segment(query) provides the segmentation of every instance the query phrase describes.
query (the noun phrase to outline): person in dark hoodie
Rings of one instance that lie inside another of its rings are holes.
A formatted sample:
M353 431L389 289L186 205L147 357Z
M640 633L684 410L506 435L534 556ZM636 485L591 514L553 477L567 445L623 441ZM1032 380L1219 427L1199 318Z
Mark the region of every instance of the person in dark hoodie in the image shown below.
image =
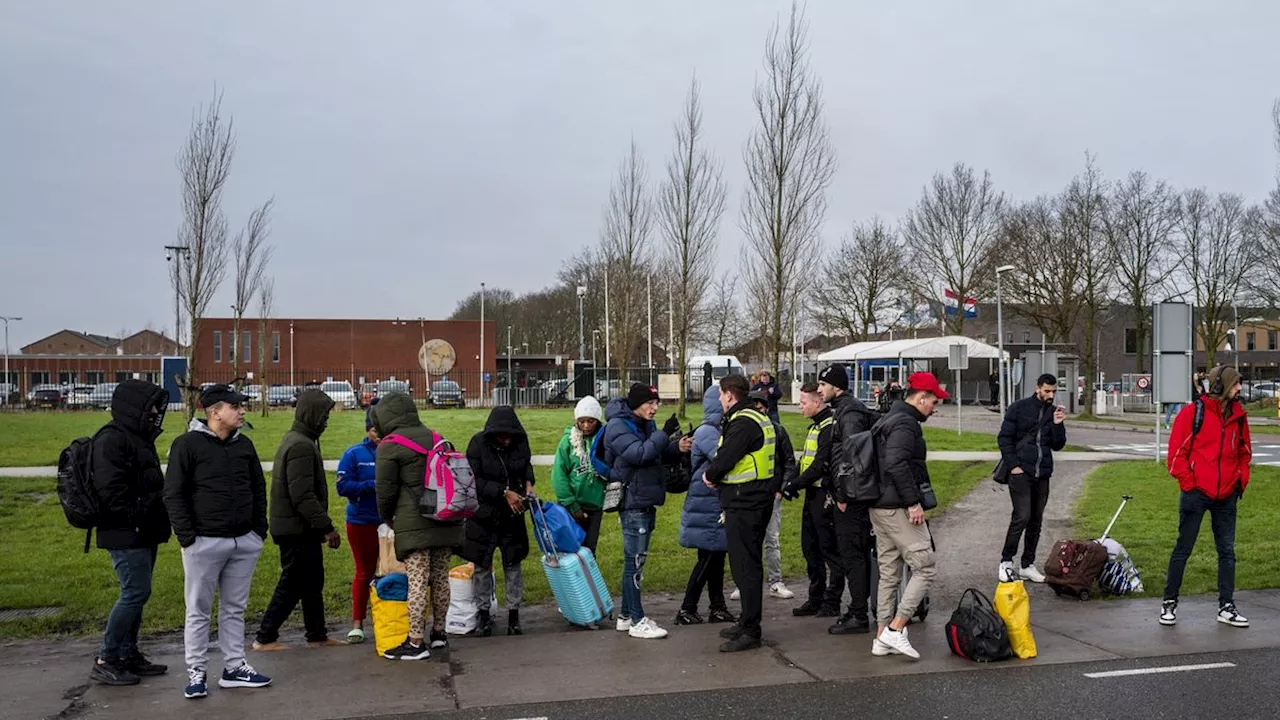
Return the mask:
M704 587L708 595L710 612L707 620L712 623L736 623L736 619L728 609L724 593L725 562L727 558L727 541L723 514L715 490L698 481L716 453L721 435L720 428L724 414L720 401L720 388L713 384L704 394L702 424L694 431L691 462L693 482L689 485L682 511L679 538L680 546L697 550L697 561L690 574L682 606L675 619L675 625L703 624L704 620L697 611Z
M408 602L409 632L404 643L384 653L383 657L395 660L421 660L431 656L424 639L429 588L432 618L431 648L448 647L445 623L450 602L449 563L454 550L463 543L463 523L458 521L441 521L423 517L421 510L427 456L396 442L398 435L424 448L432 448L440 436L422 424L414 400L404 392L389 392L373 408L374 429L380 438L376 455L376 492L379 515L395 532L394 542L397 559L405 563L409 584Z
M844 572L851 599L847 612L828 628L829 633L839 635L868 633L870 629L868 610L871 587L871 523L868 508L864 505L849 503L838 477L845 460L842 455L844 438L869 430L881 417L848 392L848 373L843 365L831 365L819 375L818 389L831 409L834 421L831 430L831 495L837 506L833 515L841 568Z
M219 644L224 656L224 668L218 683L222 688L256 688L268 686L272 680L244 661L244 615L254 572L268 532L266 483L253 441L239 433L244 424L247 397L229 385L212 385L202 390L199 401L207 419L193 419L187 432L175 439L169 454L164 490L165 503L174 532L183 550L185 618L184 643L189 682L184 691L185 698L207 697L206 667L214 590L219 594Z
M377 506L375 465L377 445L380 439L373 425L373 408L380 400L374 396L366 413L366 437L362 442L352 446L345 451L338 465L336 487L338 494L347 498L346 519L346 532L355 567L351 588L353 625L347 636L347 642L353 644L365 642L364 625L370 596L370 584L376 572L380 548L378 530L381 521Z
M168 667L148 662L137 646L143 610L151 594L153 573L159 544L167 542L170 536L169 519L162 499L164 479L154 442L161 433L168 401L167 392L156 385L131 378L119 384L112 394L111 421L96 433L92 448L93 484L99 503L97 547L108 551L121 591L108 619L100 648L89 678L104 685L137 685L141 676L156 676L165 673Z
M492 570L495 552L501 550L508 612L507 635L522 635L518 613L523 599L524 583L521 564L530 552L524 500L532 491L535 478L532 463L532 454L526 433L513 407L497 406L491 412L483 430L471 438L466 454L475 475L480 504L476 514L466 525L466 541L459 555L475 564L473 579L478 606L477 635L492 636L491 602L496 581Z
M659 406L659 396L655 387L637 383L631 386L626 397L612 400L606 408L607 423L604 432L605 462L611 466L609 480L621 483L624 489L619 515L623 539L623 568L621 606L615 629L637 639L662 639L669 633L645 615L642 602L643 571L656 522L657 508L665 503L666 490L664 462L676 462L681 452L690 452L692 437L671 438L680 430L679 419L672 415L659 431L653 421Z
M340 538L328 514L328 489L319 440L327 426L334 401L320 389L308 388L299 393L293 426L283 437L275 455L270 496L270 531L280 550L281 573L271 600L262 618L252 649L263 651L284 649L284 645L278 642L280 628L301 601L307 644L313 648L332 644L327 635L323 600L324 574L322 543L333 549L340 547Z

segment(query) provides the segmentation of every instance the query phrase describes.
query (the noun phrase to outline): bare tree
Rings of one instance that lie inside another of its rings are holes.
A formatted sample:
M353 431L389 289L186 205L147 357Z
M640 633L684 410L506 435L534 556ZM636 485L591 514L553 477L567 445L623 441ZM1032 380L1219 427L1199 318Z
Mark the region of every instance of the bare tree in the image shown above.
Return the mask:
M719 163L701 143L702 119L697 77L692 81L681 119L674 124L675 147L667 163L667 177L658 193L658 222L666 247L667 260L672 278L672 311L675 330L673 359L678 368L685 368L697 311L702 305L712 281L719 223L724 210L726 190ZM686 404L685 393L680 393L678 412L683 418Z
M1103 237L1104 216L1106 212L1107 186L1095 164L1092 155L1086 154L1086 168L1084 173L1073 178L1063 193L1059 204L1064 251L1075 255L1073 262L1078 277L1075 302L1078 309L1077 332L1082 334L1082 364L1085 377L1084 390L1084 407L1087 414L1091 414L1094 403L1097 358L1096 345L1100 340L1098 328L1105 310L1110 305L1114 271L1107 264L1107 247Z
M1272 308L1280 308L1280 284L1275 281L1280 275L1280 98L1274 102L1272 110L1273 140L1277 156L1276 184L1264 202L1262 225L1257 256L1257 267L1246 275L1247 281L1252 294Z
M1108 263L1114 270L1119 289L1126 302L1133 307L1139 351L1135 355L1137 372L1144 372L1147 354L1141 350L1147 347L1150 334L1150 309L1155 291L1168 282L1177 265L1172 248L1172 236L1178 212L1178 194L1165 181L1152 181L1145 172L1135 171L1115 187L1109 198L1103 218L1104 236L1108 252Z
M704 308L700 314L698 328L700 339L707 344L713 346L717 354L722 354L735 347L745 340L745 324L742 319L742 309L737 300L738 278L727 271L717 278L710 292Z
M1228 337L1229 322L1239 297L1245 271L1256 253L1262 224L1261 211L1256 207L1247 206L1241 196L1227 193L1214 197L1202 189L1191 189L1183 194L1180 213L1177 225L1182 281L1191 287L1201 315L1197 330L1206 352L1208 365L1213 366L1216 361L1216 354Z
M646 272L653 218L651 199L649 195L646 166L633 139L628 154L619 168L605 209L601 232L601 246L608 270L609 312L605 320L611 357L624 368L635 360L645 326Z
M189 368L185 384L188 388L187 415L193 418L195 410L194 388L199 380L199 342L201 321L225 276L228 254L228 225L222 208L223 192L229 176L236 145L232 118L223 119L221 112L222 94L216 91L212 102L194 112L187 141L178 156L177 165L182 181L182 221L177 234L177 245L185 247L171 273L171 281L190 320Z
M234 315L231 345L232 377L239 377L239 364L242 359L247 367L253 367L253 357L241 357L247 354L242 347L241 321L249 309L249 305L257 295L274 249L266 242L270 232L270 216L274 199L269 199L252 211L245 228L237 234L232 246L235 292L233 311Z
M268 362L272 359L268 356L275 350L267 350L267 344L272 336L273 327L274 297L274 278L260 278L257 289L259 333L258 331L258 384L260 388L259 400L263 417L267 417L269 413L269 386L267 372ZM267 259L265 255L260 262L265 269Z
M840 246L831 251L826 266L841 269L827 277L828 283L814 294L814 309L823 327L840 332L855 342L864 341L879 328L896 325L903 312L906 282L904 246L898 233L877 217L868 223L857 225L842 240Z
M1039 329L1048 343L1069 342L1078 319L1082 281L1083 260L1078 243L1088 237L1080 233L1065 233L1061 207L1065 197L1048 198L1043 196L1012 208L1005 214L1000 253L1002 261L1018 268L1006 277L1008 296L1015 306L1017 313Z
M776 23L769 33L764 55L764 77L758 81L753 96L758 124L742 151L748 178L741 209L740 226L746 237L747 256L741 272L757 312L764 317L764 353L768 365L775 364L784 345L784 323L800 295L799 271L817 256L827 207L826 192L836 169L836 155L824 117L823 86L809 65L808 26L798 5L793 3L787 26Z
M1005 200L1003 195L995 190L988 171L979 178L967 165L956 163L949 175L935 174L916 208L908 212L903 227L903 235L911 254L911 259L922 277L936 278L944 287L932 286L920 289L923 299L934 302L943 295L943 289L950 289L959 296L961 303L968 297L982 297L992 289ZM959 311L947 317L946 326L950 334L964 334L965 312Z

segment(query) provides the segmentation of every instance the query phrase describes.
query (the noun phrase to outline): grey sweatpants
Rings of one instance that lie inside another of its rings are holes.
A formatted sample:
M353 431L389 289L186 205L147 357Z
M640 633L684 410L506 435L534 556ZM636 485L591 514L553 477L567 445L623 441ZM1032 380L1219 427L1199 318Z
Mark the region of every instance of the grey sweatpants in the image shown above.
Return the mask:
M523 601L524 587L522 568L520 563L509 566L503 565L506 606L508 610L519 610ZM486 569L476 566L473 575L474 596L479 610L490 611L495 591L496 579L492 569Z
M775 498L772 514L767 527L764 547L767 567L767 585L770 586L783 581L781 566L780 539L781 521L781 498Z
M215 590L219 593L219 645L224 657L224 669L234 669L244 663L245 624L244 617L255 567L264 545L263 539L251 532L237 538L197 537L192 545L182 549L186 614L184 632L185 658L188 668L206 668L213 601Z

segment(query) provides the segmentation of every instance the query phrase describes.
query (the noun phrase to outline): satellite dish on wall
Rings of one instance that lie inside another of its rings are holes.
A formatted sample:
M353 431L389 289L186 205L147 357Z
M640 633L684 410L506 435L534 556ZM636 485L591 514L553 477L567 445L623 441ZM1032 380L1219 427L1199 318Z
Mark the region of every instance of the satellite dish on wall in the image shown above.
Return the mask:
M456 362L456 353L454 347L447 341L439 338L426 341L421 347L418 354L419 365L430 375L442 375L452 370Z

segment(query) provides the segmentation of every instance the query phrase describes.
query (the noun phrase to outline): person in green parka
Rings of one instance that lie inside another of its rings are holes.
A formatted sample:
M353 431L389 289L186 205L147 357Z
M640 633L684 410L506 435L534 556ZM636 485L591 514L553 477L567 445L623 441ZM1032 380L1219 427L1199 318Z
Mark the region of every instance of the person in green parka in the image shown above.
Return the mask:
M426 456L395 442L395 436L401 436L424 448L432 448L437 440L432 430L423 425L412 398L404 392L390 392L383 396L372 412L375 428L380 438L375 461L375 484L379 516L393 529L396 557L405 564L409 583L408 606L410 624L409 633L404 643L384 653L388 659L419 660L429 657L430 653L424 641L428 588L432 611L431 648L442 648L448 645L445 624L450 601L448 574L451 556L464 540L463 522L457 521L438 521L423 517L419 506L424 490Z
M602 408L596 398L589 396L581 399L575 409L575 425L567 428L555 454L552 472L552 482L557 499L587 533L583 545L595 553L601 526L605 484L593 468L589 453L593 438L601 429Z

